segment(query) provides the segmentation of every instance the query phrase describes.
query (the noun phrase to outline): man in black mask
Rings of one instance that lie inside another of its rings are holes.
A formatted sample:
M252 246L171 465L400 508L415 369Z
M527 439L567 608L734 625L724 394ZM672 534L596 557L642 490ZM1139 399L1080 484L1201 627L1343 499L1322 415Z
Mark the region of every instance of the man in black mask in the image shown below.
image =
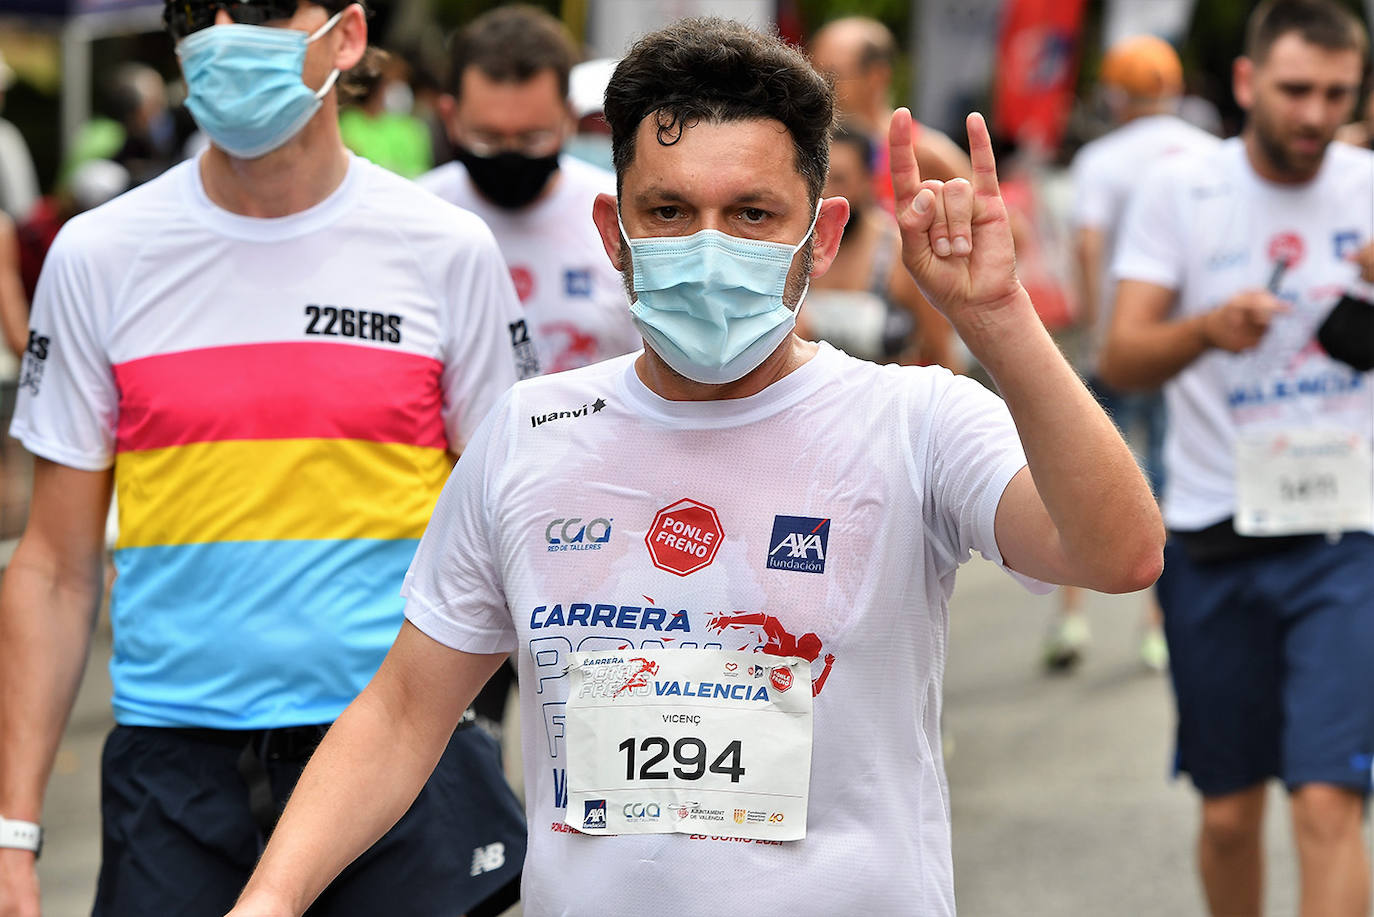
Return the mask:
M639 349L641 342L631 323L620 277L607 262L590 212L597 193L615 193L614 175L558 153L574 126L568 101L569 73L578 53L564 26L551 15L528 5L501 7L476 19L453 39L450 93L439 106L458 159L419 178L420 184L446 200L477 213L491 227L509 267L544 371L559 372Z

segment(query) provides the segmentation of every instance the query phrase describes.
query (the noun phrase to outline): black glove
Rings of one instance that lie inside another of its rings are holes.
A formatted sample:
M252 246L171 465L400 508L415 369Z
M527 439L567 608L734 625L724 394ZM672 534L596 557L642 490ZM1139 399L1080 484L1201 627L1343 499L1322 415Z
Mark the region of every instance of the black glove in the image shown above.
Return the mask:
M1374 368L1374 304L1346 293L1339 301L1317 331L1317 340L1330 356L1345 363L1360 372L1367 372Z

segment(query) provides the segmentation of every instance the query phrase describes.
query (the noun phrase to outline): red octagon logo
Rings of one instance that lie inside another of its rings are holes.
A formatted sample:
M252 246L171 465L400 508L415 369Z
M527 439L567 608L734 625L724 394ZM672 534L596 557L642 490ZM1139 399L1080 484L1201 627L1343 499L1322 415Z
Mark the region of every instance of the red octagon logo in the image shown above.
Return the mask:
M686 576L712 563L723 539L723 530L715 509L692 499L683 499L659 511L644 538L653 564L657 567L680 576Z

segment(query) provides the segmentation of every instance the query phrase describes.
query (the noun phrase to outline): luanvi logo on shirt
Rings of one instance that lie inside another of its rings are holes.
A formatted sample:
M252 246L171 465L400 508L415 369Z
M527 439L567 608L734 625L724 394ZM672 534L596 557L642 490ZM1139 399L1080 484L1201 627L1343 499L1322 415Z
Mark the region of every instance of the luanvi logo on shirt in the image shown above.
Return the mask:
M570 419L589 416L589 413L598 413L606 407L606 402L601 397L591 404L589 409L588 404L583 404L579 409L571 411L562 411L530 416L531 426L536 428L550 421Z

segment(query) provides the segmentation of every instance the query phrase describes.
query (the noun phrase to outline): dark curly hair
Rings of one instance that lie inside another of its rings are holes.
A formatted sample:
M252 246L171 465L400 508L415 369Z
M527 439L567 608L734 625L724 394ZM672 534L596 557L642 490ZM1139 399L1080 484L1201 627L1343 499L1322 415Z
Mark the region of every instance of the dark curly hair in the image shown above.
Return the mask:
M776 37L759 33L736 21L709 17L684 19L639 40L617 66L606 89L605 116L611 129L613 160L619 186L635 154L636 132L641 121L652 114L657 120L657 141L666 146L678 142L684 129L704 120L714 123L754 119L774 119L785 125L793 142L796 170L805 179L813 205L820 197L828 169L830 133L834 122L833 91L829 82L812 68L805 56Z

